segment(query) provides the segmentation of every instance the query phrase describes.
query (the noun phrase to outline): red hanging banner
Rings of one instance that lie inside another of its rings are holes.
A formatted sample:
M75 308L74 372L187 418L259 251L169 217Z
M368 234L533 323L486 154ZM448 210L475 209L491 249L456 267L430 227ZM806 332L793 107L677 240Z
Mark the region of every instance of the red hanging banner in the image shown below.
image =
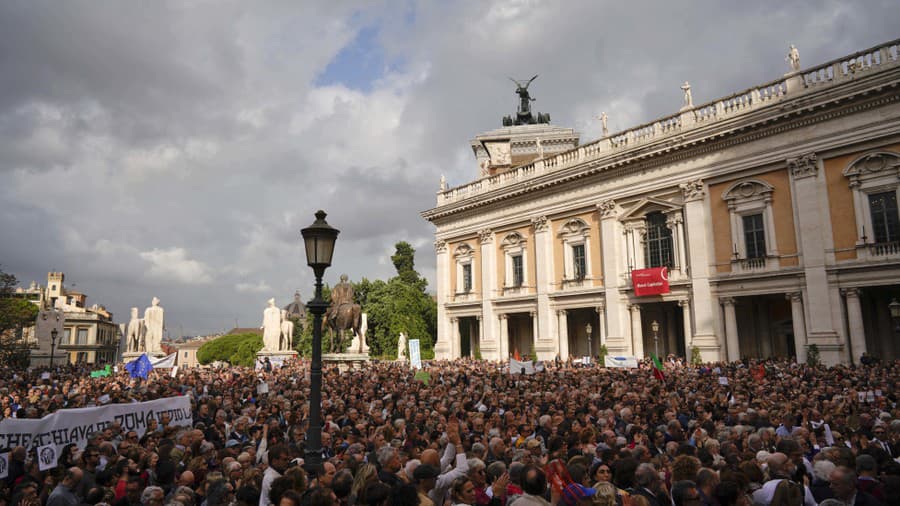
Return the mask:
M669 293L668 271L666 267L656 267L645 269L636 269L631 272L634 291L635 296L643 296L664 294Z

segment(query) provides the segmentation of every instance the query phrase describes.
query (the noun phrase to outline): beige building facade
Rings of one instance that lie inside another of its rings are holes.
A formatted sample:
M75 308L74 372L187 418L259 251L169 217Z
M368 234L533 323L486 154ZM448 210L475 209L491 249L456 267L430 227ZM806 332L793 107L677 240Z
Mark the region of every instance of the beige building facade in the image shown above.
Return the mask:
M545 359L596 354L603 345L613 354L643 357L652 352L689 356L696 346L706 362L747 357L793 356L803 363L812 344L826 363L856 363L864 352L888 361L900 356L889 304L900 297L900 59L897 40L804 70L795 70L775 80L706 104L694 105L687 91L680 112L582 145L573 130L547 125L510 126L479 135L472 143L478 178L460 187L440 188L436 206L422 215L436 226L438 326L436 358L481 355L484 359L503 360L517 353ZM664 268L668 289L653 295L635 294L634 275Z

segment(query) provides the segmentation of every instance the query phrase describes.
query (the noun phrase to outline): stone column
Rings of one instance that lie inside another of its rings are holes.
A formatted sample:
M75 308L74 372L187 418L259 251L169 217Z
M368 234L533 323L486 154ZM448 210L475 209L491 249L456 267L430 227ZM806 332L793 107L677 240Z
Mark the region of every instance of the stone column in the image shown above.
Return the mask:
M499 360L504 361L508 361L509 357L509 345L508 322L507 314L499 313L500 327L499 345L498 347L500 354Z
M608 199L596 205L601 219L600 225L603 281L605 296L606 325L606 343L610 354L625 353L631 349L626 340L628 333L628 312L620 297L619 289L623 281L622 275L627 272L626 264L622 262L621 246L624 238L621 225L617 218L617 207L614 201Z
M536 311L530 311L529 314L532 320L532 344L536 351L538 344L538 328L539 322ZM530 353L530 350L521 350L522 353ZM549 358L541 357L542 360L546 360ZM530 358L535 359L535 356Z
M830 217L824 178L818 178L819 164L816 154L808 153L797 158L789 159L787 163L793 187L793 204L796 210L797 222L797 234L800 243L801 263L804 270L806 302L805 309L807 318L804 323L811 338L831 344L838 344L836 328L833 317L840 321L839 312L833 311L826 270L826 249L834 246L827 243L823 234L826 228L831 226L827 218ZM798 361L801 352L798 350ZM803 355L805 360L805 349Z
M858 288L849 288L841 290L846 299L847 313L851 352L850 363L858 363L860 358L867 350L863 320Z
M607 340L606 329L606 322L605 307L602 303L595 307L595 310L597 314L597 319L596 332L598 336L599 340L598 351L600 346L606 345Z
M687 362L689 362L691 357L693 344L693 337L691 321L690 301L688 299L678 300L678 305L682 308L683 316L684 337L685 345L685 350Z
M457 317L453 317L450 319L451 325L451 329L450 336L451 340L450 344L451 356L458 359L461 355L460 335L459 330L459 320Z
M479 351L483 350L483 346L482 341L483 343L484 322L483 318L480 314L475 317L477 318L478 338L478 343Z
M438 320L437 339L434 347L436 359L440 360L452 358L450 346L450 333L451 329L450 320L445 306L454 289L450 283L450 260L446 241L439 239L434 243L436 254L436 288Z
M480 292L481 294L482 316L487 323L483 329L485 333L480 335L481 341L486 344L482 349L484 358L492 360L502 360L499 340L495 333L494 318L494 310L492 300L494 291L497 287L497 275L496 252L493 239L494 233L489 229L483 229L478 232L480 246L481 280Z
M711 240L710 236L712 228L708 215L708 207L705 200L706 194L705 184L699 179L680 185L684 199L684 226L686 230L687 255L688 263L685 270L690 276L692 297L694 333L693 332L694 344L700 348L704 361L713 361L722 359L720 350L723 344L716 335L717 320L719 314L717 305L713 299L709 280L710 276Z
M629 308L631 312L631 322L632 330L631 334L632 348L632 354L640 360L644 358L643 339L643 335L641 317L641 309L639 304L631 304Z
M793 330L797 362L802 364L806 362L807 358L807 331L805 326L803 297L801 292L794 292L787 295L791 303Z
M556 333L552 327L555 320L550 303L549 295L553 290L554 265L553 260L553 239L550 220L544 215L531 220L534 231L536 274L537 314L533 316L534 324L534 346L540 360L552 360L560 351L553 337Z
M558 326L559 348L559 355L562 360L566 360L569 355L568 322L567 321L567 310L557 310Z
M724 308L727 354L728 361L736 361L740 359L740 347L738 330L736 316L735 303L735 299L730 297L720 299Z

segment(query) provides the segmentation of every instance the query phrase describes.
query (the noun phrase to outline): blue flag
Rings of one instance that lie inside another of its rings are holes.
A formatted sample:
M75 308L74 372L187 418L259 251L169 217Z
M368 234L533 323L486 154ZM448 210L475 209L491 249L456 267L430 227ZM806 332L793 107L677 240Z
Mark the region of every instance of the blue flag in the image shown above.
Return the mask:
M132 378L139 378L146 379L149 373L154 368L145 352L138 358L133 361L126 364L124 368L128 371Z

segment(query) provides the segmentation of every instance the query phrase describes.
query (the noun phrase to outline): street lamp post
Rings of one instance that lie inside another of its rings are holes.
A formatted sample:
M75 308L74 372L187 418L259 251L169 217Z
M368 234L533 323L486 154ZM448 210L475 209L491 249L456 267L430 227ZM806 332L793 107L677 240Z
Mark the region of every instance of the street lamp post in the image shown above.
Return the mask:
M314 315L314 322L312 348L312 357L310 373L310 395L309 424L307 432L305 455L305 462L311 466L319 466L322 462L322 449L321 434L322 430L321 411L321 395L322 363L321 345L322 341L322 316L329 306L322 298L322 277L325 271L331 264L334 247L339 231L327 224L325 211L320 210L315 213L316 219L314 223L301 231L305 246L308 266L312 268L316 279L314 299L307 305L307 309Z
M900 303L896 299L892 299L888 305L891 317L894 321L895 325L895 332L900 330Z
M591 323L587 323L585 327L586 332L587 336L588 346L588 356L591 357L591 364L592 362L593 353L592 350L592 327Z
M55 328L53 328L50 333L51 335L51 350L50 363L50 367L52 370L54 360L55 350L56 341L58 336L58 330Z
M659 323L654 320L651 324L651 329L654 335L654 339L655 353L657 358L659 358L658 345L658 339Z

